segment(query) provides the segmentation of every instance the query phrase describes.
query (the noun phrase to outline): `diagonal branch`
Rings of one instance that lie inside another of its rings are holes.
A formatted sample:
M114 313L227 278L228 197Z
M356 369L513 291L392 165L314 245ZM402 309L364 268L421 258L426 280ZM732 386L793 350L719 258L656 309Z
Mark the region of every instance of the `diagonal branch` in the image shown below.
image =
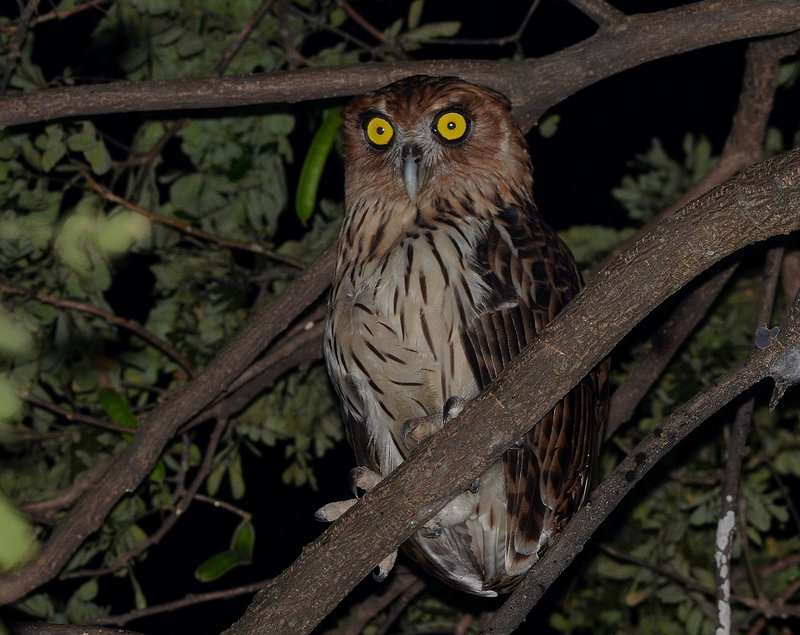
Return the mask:
M617 342L656 306L705 269L745 245L799 229L800 219L795 211L800 203L800 149L756 165L659 224L607 267L548 325L541 337L511 362L505 372L471 403L457 419L420 446L416 453L364 497L303 551L299 558L254 600L244 617L226 632L237 635L265 632L309 632L384 556L394 550L423 523L502 455L503 451L528 430L531 421L540 420L570 388L607 355ZM583 543L569 543L576 553ZM535 382L536 377L548 377L548 382Z
M100 85L56 88L0 98L0 127L69 117L141 111L170 111L259 105L349 96L376 88L410 74L453 75L498 89L510 97L515 107L515 115L524 129L530 128L546 110L580 89L625 70L653 60L734 40L787 33L800 29L800 15L796 0L706 0L690 5L653 13L631 15L617 21L613 29L601 30L591 37L562 51L543 58L523 60L519 62L462 60L412 61L362 64L344 67L304 69L239 77L121 82Z
M173 391L166 400L142 418L134 439L118 456L114 471L104 480L102 488L94 488L84 495L56 525L35 559L20 569L0 577L0 605L16 601L44 583L55 577L90 534L98 529L109 512L125 493L134 491L151 470L166 445L183 424L195 417L228 386L288 327L292 320L319 297L327 287L331 276L335 249L329 248L297 278L283 294L253 316L238 335L228 342L210 364L191 382Z
M653 224L658 222L692 200L723 182L745 167L764 158L764 138L777 87L780 60L796 51L800 45L800 32L768 40L749 44L739 104L719 161L711 171L677 202L654 219ZM637 363L624 383L612 395L606 437L611 437L616 429L630 418L636 406L661 374L675 353L703 317L735 271L738 265L734 263L722 270L693 290L651 338L651 347ZM631 238L630 243L637 239L638 235Z
M613 472L593 493L588 504L579 511L553 545L531 570L527 577L493 618L483 633L489 635L510 633L522 622L550 585L572 561L598 527L642 478L671 450L709 417L753 385L771 374L771 369L782 362L789 356L794 357L800 349L800 298L795 303L782 327L783 338L772 342L769 347L757 350L741 365L727 373L682 406L664 421L663 425L635 447Z

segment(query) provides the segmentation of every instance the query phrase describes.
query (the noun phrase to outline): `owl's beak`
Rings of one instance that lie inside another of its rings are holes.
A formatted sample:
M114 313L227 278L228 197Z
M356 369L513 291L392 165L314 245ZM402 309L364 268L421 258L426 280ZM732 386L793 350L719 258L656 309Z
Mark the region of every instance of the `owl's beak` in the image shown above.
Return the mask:
M417 195L419 183L419 175L421 159L421 154L418 148L414 146L406 146L403 150L403 179L406 190L412 203L416 204Z

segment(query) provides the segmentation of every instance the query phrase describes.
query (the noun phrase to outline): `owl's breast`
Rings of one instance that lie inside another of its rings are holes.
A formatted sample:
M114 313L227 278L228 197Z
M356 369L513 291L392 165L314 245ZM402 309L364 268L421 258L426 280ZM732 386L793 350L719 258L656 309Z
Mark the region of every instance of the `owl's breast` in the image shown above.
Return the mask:
M472 266L471 255L474 247L464 237L468 232L454 230L454 236L443 229L407 232L378 260L371 262L352 262L350 271L337 273L338 285L332 292L326 337L326 353L331 374L346 405L366 427L379 446L392 442L399 456L388 448L383 454L392 457L380 469L386 474L401 461L406 451L399 441L399 429L406 420L442 411L445 401L454 395L469 399L478 393L478 386L467 358L462 337L464 325L471 320L486 290L485 283Z

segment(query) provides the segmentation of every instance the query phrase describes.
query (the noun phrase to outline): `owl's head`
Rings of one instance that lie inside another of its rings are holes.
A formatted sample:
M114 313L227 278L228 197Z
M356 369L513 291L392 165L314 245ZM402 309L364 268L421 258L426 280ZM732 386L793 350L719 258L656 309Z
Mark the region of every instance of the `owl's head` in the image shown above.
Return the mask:
M356 97L343 111L346 164L346 196L349 203L373 199L404 201L415 208L427 207L432 200L467 194L472 199L484 198L493 202L531 196L532 170L523 135L510 115L510 102L505 96L491 89L472 84L455 77L434 77L418 75L403 79L376 91Z

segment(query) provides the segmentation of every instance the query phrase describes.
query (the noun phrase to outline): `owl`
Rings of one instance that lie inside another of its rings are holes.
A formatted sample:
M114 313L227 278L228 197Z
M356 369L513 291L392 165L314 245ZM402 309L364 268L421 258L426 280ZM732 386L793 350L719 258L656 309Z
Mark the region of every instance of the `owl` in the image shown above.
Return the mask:
M428 435L435 434L502 371L581 288L581 276L567 247L539 215L532 198L532 165L523 135L510 115L510 101L498 92L451 77L412 76L356 98L342 111L345 158L345 216L339 240L337 262L329 302L324 347L327 366L341 403L348 438L360 467L353 472L357 486L368 489L402 463ZM586 498L595 478L598 450L607 407L605 365L588 375L540 421L531 420L531 430L406 543L407 550L427 570L451 586L484 597L512 590ZM332 521L352 500L321 509L317 518ZM376 577L385 577L394 556L381 563Z

